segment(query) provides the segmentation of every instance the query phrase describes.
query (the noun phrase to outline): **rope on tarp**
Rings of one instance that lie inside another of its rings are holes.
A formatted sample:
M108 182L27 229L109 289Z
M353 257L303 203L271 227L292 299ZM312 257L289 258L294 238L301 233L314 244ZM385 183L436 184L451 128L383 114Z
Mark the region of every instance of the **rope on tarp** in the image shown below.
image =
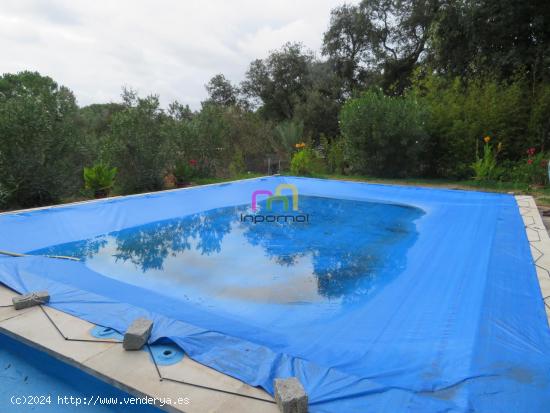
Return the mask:
M157 373L160 381L168 381L181 384L213 391L240 397L251 399L268 403L272 404L276 404L275 401L259 397L257 397L245 394L222 389L199 384L181 380L178 380L162 376L161 372L155 359L149 344L147 344L147 348L153 361Z
M66 336L55 322L43 307L42 305L38 306L40 307L42 311L50 322L54 327L63 339L67 341L83 342L106 343L117 344L121 344L122 342L121 341L113 340L109 340L87 339L83 339L73 338Z
M226 390L203 385L195 383L164 377L162 375L149 344L146 344L148 350L160 381L168 381L204 389L223 393L236 396L260 401L272 404L276 403L271 400ZM65 335L59 327L47 312L42 304L39 307L62 338L67 341L88 342L105 343L122 344L122 341L108 340L86 339L81 339L71 338Z
M275 401L263 398L240 393L222 389L199 384L170 378L162 376L158 365L149 344L146 344L148 350L160 381L167 381L218 392L231 395L260 401L272 404L276 404ZM43 305L38 305L48 320L63 339L67 341L84 342L106 343L117 344L122 344L122 341L112 340L84 339L73 338L66 336L57 324L51 317L45 309ZM0 306L1 307L12 307L10 306Z
M14 257L23 257L36 256L40 256L38 255L34 255L24 254L0 250L0 255L4 255ZM64 256L52 255L43 255L43 257L51 258L56 259L61 259L75 261L80 261L80 259L75 257Z

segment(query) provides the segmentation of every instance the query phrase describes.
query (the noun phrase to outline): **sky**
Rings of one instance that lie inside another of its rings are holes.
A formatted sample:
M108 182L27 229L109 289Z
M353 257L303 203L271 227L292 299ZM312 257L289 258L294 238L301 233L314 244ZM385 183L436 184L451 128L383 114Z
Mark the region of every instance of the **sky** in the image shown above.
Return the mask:
M164 107L175 99L197 110L206 96L205 85L214 74L222 73L233 82L241 82L251 60L266 57L270 50L279 49L286 41L300 41L319 56L323 33L328 27L331 9L346 2L342 0L172 0L129 1L77 0L1 0L0 5L0 73L12 73L24 70L37 71L70 88L74 93L80 106L96 103L120 101L120 94L123 86L135 89L141 95L158 94Z

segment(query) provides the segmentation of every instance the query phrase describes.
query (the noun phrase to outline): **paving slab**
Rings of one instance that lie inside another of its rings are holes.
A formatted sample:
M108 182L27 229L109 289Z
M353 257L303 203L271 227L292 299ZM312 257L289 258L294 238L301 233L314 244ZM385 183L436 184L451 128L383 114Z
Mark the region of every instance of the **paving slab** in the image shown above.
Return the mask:
M535 264L538 279L541 291L542 299L544 300L548 323L550 324L550 237L542 216L533 197L529 196L515 196L526 230L526 233L530 244L532 256Z
M135 393L147 394L162 400L167 399L175 400L187 398L188 402L181 405L164 406L169 411L184 411L188 413L217 412L259 412L274 413L279 412L273 403L258 401L211 390L165 380L161 381L149 354L147 350L129 352L118 346L85 361L85 366L116 382L123 383L130 392ZM217 388L249 394L254 394L267 400L273 400L267 393L250 387L245 384L192 361L187 356L182 361L172 366L159 366L162 376L177 380L189 381L203 386Z
M32 310L31 308L20 310L15 310L12 304L12 298L18 295L17 293L5 287L0 284L0 321L15 317L20 316L25 313Z
M71 364L78 366L85 360L108 349L109 348L119 344L103 343L89 343L74 341L68 341L63 338L47 318L39 307L35 307L17 317L10 318L0 322L0 332L4 333L13 337L19 339ZM67 330L84 331L89 328L89 323L74 317L68 316L72 320L66 320L63 324Z
M12 307L0 309L0 332L6 334L87 372L110 384L138 397L148 396L159 399L163 405L158 407L166 411L191 413L196 412L257 412L276 413L278 410L271 396L263 390L249 386L238 380L195 362L186 356L179 363L169 366L158 366L163 377L264 399L267 401L261 401L204 388L160 379L154 364L147 350L127 352L120 343L86 342L65 340L45 314L44 310L64 336L78 340L93 340L90 331L95 325L47 306L41 306L17 311ZM0 305L9 305L15 293L4 286L0 285Z

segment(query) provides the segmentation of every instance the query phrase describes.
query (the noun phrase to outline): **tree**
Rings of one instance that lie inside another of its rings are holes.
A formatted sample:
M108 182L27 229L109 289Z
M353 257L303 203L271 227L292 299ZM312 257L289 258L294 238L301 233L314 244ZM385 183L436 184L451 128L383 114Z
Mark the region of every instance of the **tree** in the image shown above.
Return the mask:
M364 83L368 69L376 65L376 57L374 52L375 28L366 8L361 5L349 5L345 4L332 10L331 15L329 29L324 33L322 54L329 57L339 76L344 80L348 94Z
M205 86L205 87L209 95L208 103L212 103L224 106L232 106L237 104L238 100L238 88L232 85L230 81L222 74L216 74Z
M266 60L258 59L252 62L246 74L246 78L241 87L242 91L249 100L252 106L260 106L260 111L265 118L277 121L293 119L297 103L304 101L309 87L309 79L308 74L309 66L313 59L312 53L308 51L299 43L287 43L279 50L271 52Z
M323 53L328 56L346 82L350 93L355 89L364 85L368 79L379 81L386 92L401 94L410 83L410 74L423 56L429 36L431 24L437 14L439 4L439 0L363 0L358 6L345 5L332 10L330 26L324 36Z
M332 137L339 135L338 116L341 106L344 101L343 84L342 80L331 68L330 63L326 62L315 61L310 64L309 73L309 86L304 101L299 103L295 109L294 119L303 124L304 131L304 135L318 142L321 135Z
M11 205L24 207L51 203L81 186L82 156L82 143L77 132L77 106L72 92L64 86L60 86L51 79L36 72L25 71L17 74L6 74L0 77L0 187L4 193L5 202Z
M124 110L113 115L109 147L110 159L106 159L110 164L117 167L119 171L117 181L123 192L129 193L161 189L168 157L167 137L163 130L163 125L166 119L166 115L160 107L158 96L148 96L144 98L139 98L136 93L130 90L124 90L123 94Z
M453 75L468 76L479 74L498 73L502 79L510 78L519 70L526 70L533 83L550 79L550 3L542 1L503 0L489 0L464 2L451 0L443 1L432 31L433 35L430 47L432 63L436 69Z

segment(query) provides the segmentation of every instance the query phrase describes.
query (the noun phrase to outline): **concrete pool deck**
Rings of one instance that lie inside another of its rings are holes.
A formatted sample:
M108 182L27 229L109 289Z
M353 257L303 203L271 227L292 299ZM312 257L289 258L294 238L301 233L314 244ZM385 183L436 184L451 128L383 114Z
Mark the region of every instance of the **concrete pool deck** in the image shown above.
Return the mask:
M158 399L175 401L186 397L189 403L166 405L161 409L173 412L279 412L271 396L262 390L247 385L235 379L193 361L187 355L182 361L170 366L157 366L165 380L161 381L148 351L124 351L120 343L86 342L65 340L43 312L44 309L65 336L74 339L94 340L89 331L95 326L80 319L48 307L34 307L17 311L9 307L0 307L0 332L45 352L137 397L149 396ZM166 379L182 381L264 399L266 402L189 385L172 382ZM0 286L0 305L9 305L15 293L4 286Z
M158 366L163 377L265 399L261 401L165 380L161 381L147 351L125 352L120 343L66 341L56 329L56 324L65 336L77 339L92 339L90 332L93 325L85 321L48 307L35 307L17 311L12 308L0 308L0 332L26 343L89 373L121 389L139 397L148 396L160 399L168 399L188 398L190 403L181 405L166 405L162 408L167 411L204 412L278 412L272 397L265 392L195 362L186 357L177 364L170 366ZM515 196L525 225L526 232L535 264L548 319L550 320L550 239L533 197L528 196ZM0 285L0 306L10 304L15 293L7 288ZM51 317L55 324L51 323L44 311Z
M550 325L550 238L548 230L545 226L541 215L533 197L529 196L515 196L516 200L523 219L533 258L536 268L537 274L542 296L544 301L547 318Z

